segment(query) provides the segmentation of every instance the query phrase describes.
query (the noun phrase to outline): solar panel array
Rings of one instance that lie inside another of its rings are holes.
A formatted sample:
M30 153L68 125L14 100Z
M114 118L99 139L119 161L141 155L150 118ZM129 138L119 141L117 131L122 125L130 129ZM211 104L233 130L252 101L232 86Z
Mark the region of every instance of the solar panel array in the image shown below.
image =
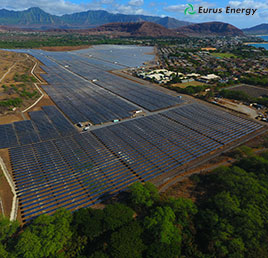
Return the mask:
M193 130L198 132L213 139L222 144L226 144L244 136L245 135L259 129L263 126L254 122L246 120L222 111L216 109L212 109L200 104L190 104L192 105L187 105L180 108L176 108L170 111L166 111L162 113L162 114L178 123L182 124Z
M20 145L25 145L38 142L70 135L77 133L79 132L76 129L64 116L55 106L44 106L43 109L45 111L35 111L29 113L32 120L27 120L15 122L11 124L0 125L0 148L8 148Z
M97 45L91 47L87 49L83 49L72 51L72 53L79 55L90 57L90 59L94 59L106 61L106 62L119 64L128 67L135 67L143 65L144 62L153 61L154 59L154 55L147 55L154 52L154 48L150 46L144 46L122 45Z
M195 103L174 108L154 114L95 129L90 132L78 133L74 127L56 107L52 106L43 107L43 111L29 112L31 119L6 125L0 125L0 148L11 147L9 151L13 175L23 220L28 220L43 213L49 214L62 207L72 210L93 205L114 194L125 189L134 182L150 180L161 175L165 175L169 172L178 171L182 166L203 156L212 153L225 145L262 128L262 125L207 106ZM47 66L43 68L47 73L42 76L52 85L42 86L65 115L74 123L88 121L98 124L120 118L130 117L133 111L142 108L153 111L180 104L181 100L163 93L153 88L119 77L107 72L110 68L120 67L103 60L94 59L67 53L49 53L38 49L29 51ZM95 80L93 83L86 80Z
M120 191L130 184L139 180L136 176L89 133L86 133L56 140L33 144L29 146L24 146L10 149L10 152L14 178L22 214L25 221L42 213L51 213L61 206L73 210L91 205L98 202L108 194Z
M171 171L177 170L183 165L198 158L210 153L231 142L262 128L262 125L232 115L200 104L189 104L156 114L134 119L92 130L91 132L80 133L55 139L18 147L10 148L10 154L13 174L23 218L27 220L42 213L50 213L61 207L73 210L83 207L87 207L102 200L108 196L124 189L134 182L139 181L147 181Z
M97 80L95 84L102 88L107 90L132 102L150 111L153 111L171 106L179 104L183 101L173 96L168 95L162 92L151 87L145 86L136 82L128 80L105 71L105 67L98 65L92 64L92 60L87 58L69 54L59 54L53 54L52 56L56 62L65 67L69 70L89 80ZM54 81L44 77L47 80L53 85Z
M40 75L51 85L42 87L57 105L69 118L74 123L90 121L95 124L99 124L111 121L117 119L123 119L132 115L132 111L142 108L153 111L180 104L182 100L164 93L158 90L153 86L146 86L138 83L107 72L109 70L122 69L122 65L104 60L90 58L77 54L73 54L66 52L48 52L40 50L31 50L28 52L41 61L46 66L41 68L48 73ZM93 79L94 84L90 82ZM139 50L132 50L135 52Z
M73 125L68 121L58 109L54 106L43 106L42 108L46 114L48 118L49 118L53 125L57 130L61 136L66 136L77 132Z
M52 85L42 87L58 106L68 117L73 123L88 121L92 122L94 124L99 124L117 119L122 119L131 117L134 111L140 108L129 103L115 95L101 88L74 75L60 67L56 67L50 68L46 67L45 70L49 73L43 77Z
M41 139L44 140L57 138L60 136L57 130L56 129L49 120L44 111L36 111L28 113L30 116L32 121L34 122Z
M3 148L7 148L11 147L19 145L18 144L18 143L14 127L13 128L13 124L3 124L5 125L0 125L0 149Z
M15 122L14 125L19 141L21 145L29 144L41 141L39 135L34 127L34 126L31 120L25 120L27 121L23 121Z

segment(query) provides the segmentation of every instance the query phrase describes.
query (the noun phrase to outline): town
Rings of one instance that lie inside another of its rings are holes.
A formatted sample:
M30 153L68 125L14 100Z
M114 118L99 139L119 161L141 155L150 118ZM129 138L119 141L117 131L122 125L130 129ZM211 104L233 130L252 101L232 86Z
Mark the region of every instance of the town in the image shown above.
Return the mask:
M173 44L166 44L157 45L156 50L156 59L154 63L134 69L130 69L128 72L140 78L174 90L207 100L215 104L222 104L226 107L230 107L230 101L225 102L222 98L231 99L231 108L241 112L241 105L244 113L245 109L244 105L248 106L246 114L251 113L252 118L253 117L267 122L268 90L264 87L268 85L268 51L263 48L256 48L245 43L243 38L237 37L222 37L220 38L196 38ZM258 94L250 94L250 88L254 86L257 90ZM256 112L251 112L253 108Z

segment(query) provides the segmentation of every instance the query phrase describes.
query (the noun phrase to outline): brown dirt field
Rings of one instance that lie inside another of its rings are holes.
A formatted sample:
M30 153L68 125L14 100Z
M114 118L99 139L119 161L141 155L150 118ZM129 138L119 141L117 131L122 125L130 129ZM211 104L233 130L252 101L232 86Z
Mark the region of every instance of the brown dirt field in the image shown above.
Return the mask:
M6 124L15 122L24 120L20 112L17 112L17 113L5 115L0 115L0 124Z
M9 109L1 107L0 114L0 124L5 124L23 120L25 119L20 112L30 106L35 101L39 98L40 94L37 90L33 83L23 82L18 82L14 81L14 77L16 73L20 75L26 74L30 75L30 72L36 61L38 64L35 69L34 73L42 82L39 84L47 84L40 76L39 74L44 72L39 66L41 63L31 56L28 56L24 54L17 54L12 52L8 52L0 51L0 58L3 56L5 63L5 58L8 59L8 58L13 59L13 63L9 63L10 67L16 62L18 63L13 67L0 84L0 96L0 100L4 100L12 98L19 97L23 99L23 102L20 107L18 107L14 110ZM21 91L23 87L19 85L25 84L24 89L30 92L37 91L39 94L29 99L20 96L11 86L11 84L16 86ZM40 110L40 106L51 105L55 105L49 97L45 94L42 100L34 107L29 111L33 111ZM1 87L4 83L8 88L8 92ZM1 65L0 70L0 78L7 71L1 71ZM27 114L25 114L25 118L29 118Z
M49 51L56 51L54 52L61 51L69 51L83 49L89 48L92 46L90 45L82 45L80 46L62 46L46 47L37 48L39 49Z
M3 205L4 209L5 216L9 216L11 211L12 205L13 195L11 191L10 187L1 169L0 170L0 197L2 200ZM8 170L11 171L10 161L9 160L8 149L1 149L0 151L0 155L3 159Z
M185 180L181 182L179 182L175 185L171 187L165 192L161 195L167 197L172 197L177 198L181 197L185 198L190 199L194 202L196 201L195 187L196 187L195 183L191 180L189 178L185 178Z
M19 111L23 110L29 106L35 101L37 100L40 95L33 82L34 78L31 74L31 71L37 61L37 60L30 56L25 54L9 52L7 51L0 51L0 58L1 62L0 71L0 80L2 77L2 81L0 83L0 101L7 101L16 98L18 98L23 102L13 110L13 104L7 107L3 106L0 107L0 113L3 115L14 115ZM37 69L41 72L41 68ZM28 94L33 94L31 96Z

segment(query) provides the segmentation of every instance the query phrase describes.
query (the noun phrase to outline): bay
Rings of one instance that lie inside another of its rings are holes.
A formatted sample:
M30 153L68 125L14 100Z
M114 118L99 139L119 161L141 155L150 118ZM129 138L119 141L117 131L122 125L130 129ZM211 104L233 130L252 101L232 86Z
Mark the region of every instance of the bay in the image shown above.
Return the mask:
M256 47L262 47L268 50L268 39L268 35L263 35L265 36L258 36L261 38L265 40L266 42L267 40L267 43L265 44L261 43L255 44L249 44Z

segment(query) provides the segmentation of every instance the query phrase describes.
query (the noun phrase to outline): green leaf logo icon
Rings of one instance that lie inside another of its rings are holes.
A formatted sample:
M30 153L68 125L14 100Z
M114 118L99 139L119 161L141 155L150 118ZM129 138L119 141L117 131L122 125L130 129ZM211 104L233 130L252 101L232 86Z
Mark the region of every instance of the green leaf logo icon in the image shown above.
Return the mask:
M185 10L184 13L185 15L189 14L192 15L196 13L194 10L194 8L192 4L188 4L188 6Z

